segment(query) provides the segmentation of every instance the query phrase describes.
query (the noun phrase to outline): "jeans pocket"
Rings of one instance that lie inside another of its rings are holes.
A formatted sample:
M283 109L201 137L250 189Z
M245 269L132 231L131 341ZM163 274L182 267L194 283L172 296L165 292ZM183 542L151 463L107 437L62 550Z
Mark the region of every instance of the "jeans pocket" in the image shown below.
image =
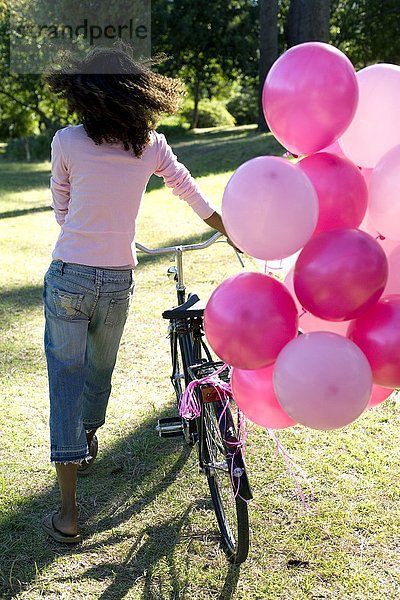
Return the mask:
M115 326L120 324L125 323L128 314L132 296L131 293L127 298L119 299L111 299L109 305L106 316L105 321L105 325L111 326Z
M57 289L52 289L52 295L54 302L57 316L64 319L68 320L72 320L76 318L80 314L80 310L81 306L84 296L83 294L72 293L64 291Z

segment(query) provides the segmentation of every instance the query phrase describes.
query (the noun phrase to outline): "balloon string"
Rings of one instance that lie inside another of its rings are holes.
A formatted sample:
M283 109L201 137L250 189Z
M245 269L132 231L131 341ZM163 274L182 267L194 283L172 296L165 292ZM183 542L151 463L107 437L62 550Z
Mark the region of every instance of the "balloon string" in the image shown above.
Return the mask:
M242 412L238 408L237 419L237 435L235 439L229 438L223 440L230 445L231 450L227 452L227 457L230 461L230 477L234 492L234 499L238 497L249 505L250 501L244 498L239 494L240 486L240 474L235 473L235 455L240 451L244 457L244 449L248 433L247 420ZM223 407L218 419L218 427L221 431L221 423L227 410L232 398L232 392L230 384L223 382L218 382L222 384L214 387L214 388ZM228 365L224 365L221 369L228 367Z
M229 366L225 364L210 375L190 382L182 396L179 405L179 412L180 416L186 419L192 419L200 417L201 411L201 405L198 392L196 390L202 385L210 384L218 395L218 399L223 408L218 418L218 427L221 431L221 423L233 397L230 384L223 381L216 377ZM237 432L235 437L223 439L230 449L227 453L227 458L230 462L230 470L229 474L233 488L235 498L239 497L246 503L250 502L239 494L241 474L235 473L235 455L240 452L244 457L244 449L248 433L247 420L242 412L238 408L237 417Z
M180 400L179 405L179 413L181 417L190 420L200 417L201 411L201 406L198 394L196 393L196 389L205 384L209 384L219 392L220 390L226 393L231 392L230 385L216 378L227 367L226 363L224 365L212 373L212 374L200 379L195 379L189 383Z
M310 491L310 501L314 500L314 490L304 470L296 464L280 441L275 433L272 429L267 429L267 432L275 443L275 454L272 462L275 462L280 453L289 473L293 480L298 494L304 509L309 512L309 506L307 502L298 478L296 471L305 482Z

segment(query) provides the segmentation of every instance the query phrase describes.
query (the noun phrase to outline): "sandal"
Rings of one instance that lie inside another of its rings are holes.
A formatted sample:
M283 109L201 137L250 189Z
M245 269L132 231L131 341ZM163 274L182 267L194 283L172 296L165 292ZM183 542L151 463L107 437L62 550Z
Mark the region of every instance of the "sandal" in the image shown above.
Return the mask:
M55 510L42 519L41 525L44 532L54 539L56 541L60 543L69 544L74 544L78 543L82 541L82 537L79 533L75 534L68 534L58 529L54 524L54 517L59 511Z
M87 459L83 460L81 464L77 468L77 474L80 476L85 476L89 474L92 468L93 464L98 452L98 437L94 434L90 444L90 450L89 448L90 455Z

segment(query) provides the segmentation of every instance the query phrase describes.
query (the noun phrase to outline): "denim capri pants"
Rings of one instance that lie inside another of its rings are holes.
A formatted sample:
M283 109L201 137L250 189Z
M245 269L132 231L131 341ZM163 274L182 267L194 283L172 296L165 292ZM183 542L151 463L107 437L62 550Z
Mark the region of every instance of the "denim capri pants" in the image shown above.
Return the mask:
M45 346L49 382L51 461L63 463L79 463L89 455L85 432L98 428L104 424L108 401L111 391L111 380L121 338L128 313L134 286L132 270L113 270L68 263L57 260L52 262L44 278Z

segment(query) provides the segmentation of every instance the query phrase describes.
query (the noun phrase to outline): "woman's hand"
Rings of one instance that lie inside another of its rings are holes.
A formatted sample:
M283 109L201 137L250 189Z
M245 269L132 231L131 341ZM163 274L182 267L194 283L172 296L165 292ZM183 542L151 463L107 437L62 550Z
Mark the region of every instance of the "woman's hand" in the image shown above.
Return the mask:
M235 245L229 238L224 226L221 216L216 210L210 217L204 220L206 224L220 232L226 237L229 244L237 251L242 253L242 251L238 248Z

